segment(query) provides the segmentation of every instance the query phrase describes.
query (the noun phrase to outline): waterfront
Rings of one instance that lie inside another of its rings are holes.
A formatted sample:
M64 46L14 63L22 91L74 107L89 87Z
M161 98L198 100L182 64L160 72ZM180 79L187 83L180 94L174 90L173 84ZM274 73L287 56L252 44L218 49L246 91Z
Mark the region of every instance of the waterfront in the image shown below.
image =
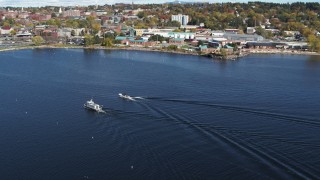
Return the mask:
M3 105L0 109L0 128L1 142L0 159L2 163L1 174L4 179L42 179L48 177L55 179L79 179L83 178L100 179L201 179L224 178L310 178L317 179L320 175L319 169L320 105L320 56L284 55L251 55L236 61L210 61L203 57L153 52L74 49L35 49L33 50L9 51L0 53L0 90ZM82 104L90 98L105 106L108 114L104 115L83 110ZM146 98L134 102L124 101L116 96L120 92L126 92L131 95Z

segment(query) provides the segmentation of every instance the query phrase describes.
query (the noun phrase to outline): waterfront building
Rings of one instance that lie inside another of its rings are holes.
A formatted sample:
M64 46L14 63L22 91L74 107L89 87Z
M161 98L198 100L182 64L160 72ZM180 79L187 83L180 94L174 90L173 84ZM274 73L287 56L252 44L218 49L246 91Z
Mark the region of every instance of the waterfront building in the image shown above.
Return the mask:
M181 25L187 25L189 21L189 16L187 15L177 14L179 15L172 15L171 18L172 21L177 21L181 23Z
M251 41L262 41L265 39L262 36L254 34L255 35L241 34L226 33L222 36L225 38L230 41L244 42Z

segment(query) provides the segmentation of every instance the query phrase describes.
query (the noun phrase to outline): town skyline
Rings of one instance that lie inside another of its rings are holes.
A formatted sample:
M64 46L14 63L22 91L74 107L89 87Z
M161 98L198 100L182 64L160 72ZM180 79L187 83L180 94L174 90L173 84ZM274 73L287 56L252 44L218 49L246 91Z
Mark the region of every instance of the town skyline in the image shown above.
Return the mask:
M20 0L0 0L0 7L33 7L54 6L77 6L102 5L109 4L109 5L117 3L125 3L144 4L159 4L171 2L173 2L176 0L148 0L150 1L144 0L119 0L121 1L113 0L106 0L102 1L94 0L95 1L87 0L80 0L76 1L72 0L45 0L40 2L36 0L30 0L26 1ZM234 3L247 3L252 1L244 0L222 0L218 2L213 0L185 0L181 2L193 2L197 3L201 2L216 3L225 3L229 2ZM270 0L263 0L263 2L274 3L284 3L305 2L303 3L312 2L319 2L316 0L305 0L301 1L293 0L281 0L274 2L276 1Z

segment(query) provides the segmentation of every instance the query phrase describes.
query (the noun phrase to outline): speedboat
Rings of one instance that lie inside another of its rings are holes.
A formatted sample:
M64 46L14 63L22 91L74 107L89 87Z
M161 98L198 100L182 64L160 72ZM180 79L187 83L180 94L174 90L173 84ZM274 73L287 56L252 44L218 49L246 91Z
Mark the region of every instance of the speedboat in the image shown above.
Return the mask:
M84 104L84 108L91 110L93 110L100 113L101 112L105 113L105 111L101 108L103 107L98 104L94 103L95 102L91 99L92 100L88 101Z
M119 94L118 93L119 97L127 100L135 101L134 97L132 97L128 95L123 93L124 94L120 93Z

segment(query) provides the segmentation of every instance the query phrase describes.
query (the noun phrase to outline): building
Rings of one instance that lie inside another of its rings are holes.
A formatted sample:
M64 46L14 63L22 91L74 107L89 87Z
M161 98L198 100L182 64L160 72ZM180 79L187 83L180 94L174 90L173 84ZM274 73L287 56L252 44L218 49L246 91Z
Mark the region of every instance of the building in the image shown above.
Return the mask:
M257 41L262 41L265 39L262 36L258 35L241 34L225 33L223 37L224 38L225 38L229 41L240 42Z
M226 34L227 33L231 33L238 34L239 30L240 29L225 29Z
M135 29L136 36L143 36L143 33L147 31L146 29Z
M1 28L0 29L0 34L3 35L9 35L12 30L13 32L13 28L11 27L3 27Z
M80 15L80 11L78 10L68 10L63 12L63 17L79 17Z
M187 32L169 32L168 35L168 37L173 38L179 38L191 40L195 38L195 33ZM165 35L164 37L166 37Z
M173 39L169 39L169 44L180 45L186 44L185 43L185 42L183 38L171 38Z
M187 15L177 14L179 15L172 15L171 18L172 21L177 21L181 23L181 25L187 25L189 21L189 16Z
M247 34L254 34L256 31L254 27L247 27Z
M31 14L30 17L32 20L41 21L46 21L50 19L51 19L51 15L49 14L43 14L37 13L35 14Z
M246 44L246 48L253 49L285 49L289 48L289 45L287 43L275 42L247 42Z

